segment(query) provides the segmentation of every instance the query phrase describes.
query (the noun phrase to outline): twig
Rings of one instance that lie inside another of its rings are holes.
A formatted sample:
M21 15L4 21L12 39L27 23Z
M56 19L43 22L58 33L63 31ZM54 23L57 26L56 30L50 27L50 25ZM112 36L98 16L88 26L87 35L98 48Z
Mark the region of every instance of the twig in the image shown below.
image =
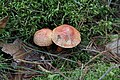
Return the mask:
M109 51L116 49L118 47L114 47L116 48L106 50L101 52L93 49L82 49L82 50L94 52L99 53L99 54L95 56L87 62L84 66L86 66L87 65L98 57L102 55L103 53L107 53Z
M79 80L81 80L84 74L83 73L84 69L83 71L84 66L82 64L81 69L81 77L80 75Z
M18 68L27 70L31 71L42 74L46 74L46 72L44 72L32 69L27 67L28 68L20 66L16 66L16 68L20 69Z
M108 0L108 6L110 6L110 5L112 1L113 0Z
M31 48L32 47L28 47L25 43L24 45L23 43L24 47L26 47L34 51L35 51L45 54L56 57L63 59L67 61L74 62L72 63L77 63L77 62L63 57L53 54L52 54L48 52L43 51Z
M38 68L43 71L47 73L58 73L62 76L67 80L69 80L69 78L64 75L64 74L60 72L61 71L55 68L49 63L48 63L51 67L57 71L58 72L53 72L52 70L52 72L47 70L40 65L38 65Z
M36 64L38 65L43 64L35 61L34 62L32 61L27 61L22 59L18 59L18 61L31 64Z
M37 64L39 69L46 73L58 73L68 80L69 80L66 76L57 69L56 71L58 72L52 72L47 70L40 65L41 64L43 63L35 62L36 61L33 62L20 59L18 59L19 61L32 64ZM48 65L49 65L53 68L55 69L49 62Z
M91 66L87 66L83 69L82 73L83 72L79 79L80 80L84 80L85 75L87 74L91 67L93 67L93 65L89 65Z
M117 68L120 67L120 63L119 65L113 66L108 69L98 80L102 80L113 68Z
M68 76L67 78L62 72L61 73L59 69L57 69L51 65L52 64L48 62L49 65L57 72L55 72L54 73L58 72L56 73L58 73L62 76L67 80L69 80Z
M99 54L98 54L88 61L84 66L86 66L87 65L98 57L102 55L102 54L108 52L106 51L101 51L103 52L96 51L94 52L99 52ZM93 50L92 49L92 51L93 51Z
M116 62L116 63L120 63L120 59L116 54L112 53L107 52L109 53L105 54L105 56L109 56L109 58L110 58Z
M74 2L80 6L83 5L81 3L75 0L73 0Z
M81 49L81 50L94 52L99 53L101 52L94 49Z
M52 73L52 72L47 70L40 65L38 65L38 68L43 71L47 73Z
M77 63L77 62L63 57L53 54L51 54L51 53L38 50L36 50L36 51L49 55L60 58L65 60L68 61L75 63Z
M119 47L120 43L119 45L120 42L119 37L118 35L117 44L117 54L119 54Z

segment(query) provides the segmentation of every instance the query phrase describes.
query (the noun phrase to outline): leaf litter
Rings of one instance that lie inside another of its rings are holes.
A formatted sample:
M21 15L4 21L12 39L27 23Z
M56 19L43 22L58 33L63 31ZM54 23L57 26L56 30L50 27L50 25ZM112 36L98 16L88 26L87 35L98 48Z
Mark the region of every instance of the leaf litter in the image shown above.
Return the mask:
M111 62L115 63L120 64L120 41L119 37L114 38L110 41L113 41L108 43L107 41L106 44L100 45L96 44L96 41L101 40L102 37L98 36L97 36L93 38L92 38L91 42L90 42L86 48L87 49L81 49L89 52L91 52L91 53L93 57L86 63L85 64L84 66L86 66L92 62L93 61L97 59L95 58L99 58L103 61L107 62ZM113 34L112 36L114 36Z
M117 40L116 40L107 44L106 47L106 49L108 49L114 54L118 54L116 55L120 56L120 39L119 39Z
M41 76L45 75L45 73L58 73L64 77L64 78L68 79L64 74L60 72L60 70L54 67L51 63L54 59L51 58L56 57L67 60L68 59L60 56L60 54L58 55L51 54L47 52L42 51L38 51L38 50L33 48L32 46L28 45L20 40L18 39L17 39L12 43L8 43L6 44L2 42L0 42L0 47L2 47L2 49L1 49L4 53L9 54L13 57L13 62L11 64L16 71L12 73L8 74L11 76L9 80L18 80L17 76L18 78L19 76L19 80L23 79L24 80L28 80L26 79L30 80L29 79L38 75ZM107 44L104 46L100 46L96 45L95 41L91 41L89 45L85 48L87 49L83 49L81 50L86 50L93 53L95 56L86 63L84 64L84 68L89 65L92 61L97 60L95 59L101 56L104 58L100 58L105 61L110 61L111 63L111 61L119 64L120 62L120 60L119 53L114 53L117 51L111 51L114 50L118 50L119 45L118 43L120 42L115 42L119 40L119 39L116 40L112 42L108 43ZM109 49L108 50L108 46L105 46L109 45ZM100 54L95 54L98 53ZM113 46L114 44L114 48ZM60 57L58 57L59 55ZM69 62L69 59L68 60Z
M55 57L63 59L71 62L78 63L78 62L73 61L69 59L60 56L63 56L63 54L56 55L48 53L43 51L39 51L34 49L30 46L27 45L20 40L18 39L17 39L12 43L3 43L3 41L0 41L0 47L2 47L1 51L2 50L5 53L11 55L13 58L13 60L11 64L12 66L16 71L12 73L9 74L9 80L31 80L29 79L38 75L46 75L43 73L58 73L64 77L66 79L68 79L64 74L60 72L61 71L53 66L52 66L51 62L53 59L53 57ZM91 59L85 64L84 63L84 67L85 69L87 65L100 56L104 55L102 59L103 60L107 61L111 61L111 60L117 63L120 63L120 41L118 38L117 40L106 44L105 46L99 46L92 40L88 46L87 45L86 49L82 49L82 50L86 50L92 52L95 56ZM7 16L0 20L0 29L5 28L6 25L9 18L8 16ZM95 54L98 53L100 54ZM83 76L82 78L84 78ZM44 53L46 54L43 54Z
M13 60L11 64L13 68L13 69L17 70L15 72L8 74L11 76L9 80L22 80L20 79L24 80L29 79L35 76L40 75L38 76L42 75L45 75L45 73L58 73L67 79L67 78L64 74L60 72L60 70L56 68L53 65L52 67L51 60L52 62L51 58L48 58L53 56L51 55L42 54L42 52L38 52L30 47L28 46L20 40L18 39L17 39L12 43L6 43L8 44L1 42L2 46L1 44L0 46L3 48L1 49L4 53L9 54L13 57Z
M53 65L52 67L51 61L52 61L50 57L48 60L48 55L47 56L38 51L32 47L25 44L25 43L18 39L17 39L12 43L8 43L6 44L2 42L0 42L0 47L2 47L2 51L7 54L10 54L13 58L14 62L13 60L12 65L13 67L16 71L9 74L11 76L9 80L21 80L21 79L25 80L29 79L38 75L41 76L46 75L43 73L58 73L62 75L63 77L67 79L67 78L64 74L60 72L60 70L56 68ZM119 60L120 62L120 60L117 54L112 55L114 54L111 51L106 49L104 51L102 47L102 51L101 48L97 47L94 42L92 42L86 47L87 48L82 50L85 50L90 51L95 53L99 53L100 54L96 54L90 61L88 61L84 66L85 69L87 65L100 56L102 56L108 60L109 62L111 59L117 63L120 63ZM49 55L49 56L53 56L51 55ZM55 55L54 57L56 57Z
M22 44L20 40L16 39L18 40L16 40L12 43L6 44L4 44L2 49L1 50L6 53L11 55L12 57L13 55L13 59L16 61L18 61L18 59L23 59L25 54L25 50L21 47Z

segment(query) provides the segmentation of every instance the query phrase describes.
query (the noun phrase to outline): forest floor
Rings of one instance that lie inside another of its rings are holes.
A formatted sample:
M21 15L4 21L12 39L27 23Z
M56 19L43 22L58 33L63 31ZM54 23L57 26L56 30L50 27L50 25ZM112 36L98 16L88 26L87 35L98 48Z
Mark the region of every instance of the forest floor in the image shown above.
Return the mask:
M120 0L33 0L2 0L0 3L0 46L0 80L120 80ZM33 37L35 32L43 28L48 28L52 30L58 26L63 24L68 24L74 27L80 32L81 36L81 40L80 44L73 48L64 49L60 51L56 50L58 46L53 43L53 44L48 47L40 47L36 45L33 41Z

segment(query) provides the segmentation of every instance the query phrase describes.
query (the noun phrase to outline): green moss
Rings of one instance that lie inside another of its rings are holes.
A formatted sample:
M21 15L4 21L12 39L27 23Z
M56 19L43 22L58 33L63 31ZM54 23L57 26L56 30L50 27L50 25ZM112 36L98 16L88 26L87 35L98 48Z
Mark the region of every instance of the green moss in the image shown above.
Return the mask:
M14 39L17 37L24 40L25 41L29 41L32 37L36 30L46 27L47 27L52 29L59 25L64 24L68 24L72 25L80 31L83 37L89 37L91 36L100 34L101 35L105 35L105 31L107 30L111 30L112 29L111 25L112 23L110 19L105 19L110 17L107 16L111 15L109 11L113 10L107 6L103 4L98 0L93 0L95 1L89 0L81 0L80 2L81 6L74 1L76 0L68 0L70 1L64 0L57 0L59 1L54 0L48 1L50 0L37 0L31 1L33 0L19 1L12 0L10 1L6 1L4 0L0 2L1 6L2 4L0 11L0 15L1 19L3 16L9 15L10 17L9 21L6 27L4 32L0 35L2 39L11 39L11 37L14 37ZM79 24L82 23L83 23L83 25ZM97 22L98 24L95 23Z
M1 31L0 32L0 40L3 40L7 42L12 42L17 38L21 39L23 41L33 45L33 36L35 32L36 31L42 28L46 27L52 29L62 24L69 24L73 26L80 31L81 35L81 44L73 49L71 49L70 48L72 56L68 58L75 61L81 60L84 63L88 61L90 58L89 52L81 51L81 45L86 47L91 40L91 37L97 36L101 36L104 38L97 41L97 44L105 43L107 37L109 39L108 35L119 31L120 19L116 19L116 15L114 15L118 10L115 6L115 8L108 5L108 4L109 3L104 0L56 0L1 0L0 3L0 18L2 18L7 15L10 17L8 22L6 28ZM64 64L64 69L62 69L63 71L69 69L74 69L78 67L79 66L73 66L76 64L66 62L64 61L59 63L59 59L52 63L57 67L61 67L62 64ZM100 76L104 73L96 70L100 70L96 68L95 67L96 73L92 70L91 70L85 78L87 80L95 80L99 77L93 74L98 74L100 78ZM65 79L58 74L57 75L51 74L46 78L42 78L38 77L32 80L57 80L61 80ZM73 76L77 76L77 77L81 75L81 71L74 70L73 72L75 72L78 74L65 75L69 77L74 77L72 80L77 78L75 77ZM107 67L106 64L99 66L101 70L105 71L106 66ZM111 76L117 72L119 70L115 70L116 72L111 73L112 75L108 76L109 80L111 80L109 79L115 76ZM58 63L59 65L56 64ZM107 76L106 79L107 80Z
M84 78L84 80L97 80L112 66L116 66L112 64L102 63L104 62L100 62L95 64L94 65L91 69L90 67L89 70L87 74L85 74ZM81 76L84 75L84 73L83 69L79 69L81 68L77 69L76 69L72 71L65 71L67 72L63 71L63 72L66 77L70 79L68 80L76 80L80 79ZM102 79L105 80L119 80L120 69L118 68L114 68ZM61 74L48 74L48 76L44 77L37 77L31 80L65 80L65 78L61 76L59 75Z

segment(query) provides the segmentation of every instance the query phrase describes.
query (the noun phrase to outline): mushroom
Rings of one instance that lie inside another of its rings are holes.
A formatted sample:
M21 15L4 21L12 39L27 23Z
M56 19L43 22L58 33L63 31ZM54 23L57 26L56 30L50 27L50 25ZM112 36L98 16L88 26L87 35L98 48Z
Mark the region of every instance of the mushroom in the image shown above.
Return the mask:
M59 26L54 29L53 30L52 37L52 41L57 45L63 48L72 48L78 45L80 42L81 41L80 32L72 26L70 25L64 24L60 26ZM60 49L59 47L58 49Z
M42 28L44 29L41 29L35 32L33 40L36 45L41 46L50 46L52 44L51 33L52 35L52 30L51 30L47 28Z

